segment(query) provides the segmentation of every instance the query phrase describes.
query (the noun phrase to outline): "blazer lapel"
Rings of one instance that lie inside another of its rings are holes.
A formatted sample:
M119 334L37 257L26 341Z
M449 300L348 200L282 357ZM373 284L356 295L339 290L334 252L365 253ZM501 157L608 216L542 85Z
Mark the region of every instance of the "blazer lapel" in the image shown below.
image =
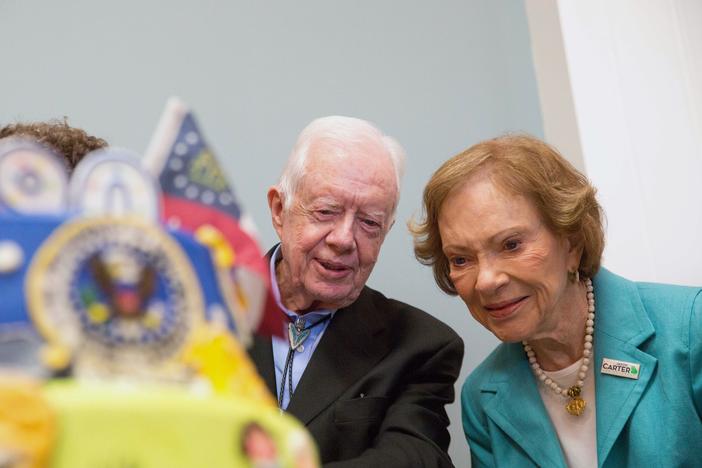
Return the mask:
M517 344L507 344L505 348L504 358L492 379L481 387L482 392L495 394L485 409L487 416L508 436L539 466L565 466L563 454L553 426L544 406L533 375L521 346Z
M380 335L386 331L381 319L383 313L375 308L367 296L366 288L356 302L348 307L337 311L323 336L299 382L288 407L287 411L306 424L336 400L350 386L356 382L384 356L389 350L386 340L380 339Z
M595 370L596 391L598 460L600 467L605 462L614 444L643 394L656 368L657 359L637 347L654 334L654 328L646 315L635 284L602 269L594 279L596 304L595 335ZM603 358L619 360L640 364L639 376L637 380L600 373Z

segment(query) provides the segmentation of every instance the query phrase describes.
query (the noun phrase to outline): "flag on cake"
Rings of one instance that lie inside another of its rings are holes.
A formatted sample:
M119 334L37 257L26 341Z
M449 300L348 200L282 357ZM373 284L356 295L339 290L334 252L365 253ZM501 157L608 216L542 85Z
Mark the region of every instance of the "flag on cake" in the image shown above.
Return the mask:
M207 144L191 111L177 98L171 98L168 102L158 127L144 158L144 164L158 180L162 189L162 218L167 225L193 233L199 241L209 246L220 273L220 287L225 291L226 301L235 316L237 331L242 341L247 342L252 331L264 334L281 334L283 316L278 309L270 291L269 271L255 237L255 226L240 204L217 159Z

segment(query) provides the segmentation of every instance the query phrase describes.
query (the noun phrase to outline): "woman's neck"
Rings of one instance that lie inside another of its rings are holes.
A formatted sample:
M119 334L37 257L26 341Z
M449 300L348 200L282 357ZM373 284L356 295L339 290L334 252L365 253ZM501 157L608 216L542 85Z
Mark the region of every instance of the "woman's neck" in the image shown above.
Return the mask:
M562 302L563 306L553 312L557 318L557 322L555 328L545 336L529 340L529 344L535 352L537 360L542 369L546 371L553 371L565 368L579 360L583 354L585 327L588 311L588 306L585 285L581 282L572 285L568 294Z

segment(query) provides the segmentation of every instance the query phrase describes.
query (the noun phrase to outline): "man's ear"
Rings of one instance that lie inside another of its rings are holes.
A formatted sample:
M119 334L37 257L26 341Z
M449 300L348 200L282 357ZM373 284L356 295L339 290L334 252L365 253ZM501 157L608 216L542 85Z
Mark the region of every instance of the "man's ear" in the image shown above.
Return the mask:
M278 237L282 239L281 235L282 231L283 220L284 204L283 197L277 186L273 186L269 188L267 195L268 203L271 215L272 224L278 235Z

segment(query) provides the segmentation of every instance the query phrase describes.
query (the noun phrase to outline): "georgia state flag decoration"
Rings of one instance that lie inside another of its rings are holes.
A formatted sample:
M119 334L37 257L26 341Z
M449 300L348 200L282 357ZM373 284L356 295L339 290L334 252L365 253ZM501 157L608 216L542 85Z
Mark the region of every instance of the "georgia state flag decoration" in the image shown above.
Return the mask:
M193 233L198 240L210 248L219 271L219 283L225 294L228 305L234 314L238 333L244 344L248 342L252 331L268 335L281 333L283 316L272 297L268 267L255 238L255 228L253 222L243 211L215 156L207 145L191 111L177 98L170 98L158 127L144 157L144 164L158 180L162 189L162 218L167 225Z

